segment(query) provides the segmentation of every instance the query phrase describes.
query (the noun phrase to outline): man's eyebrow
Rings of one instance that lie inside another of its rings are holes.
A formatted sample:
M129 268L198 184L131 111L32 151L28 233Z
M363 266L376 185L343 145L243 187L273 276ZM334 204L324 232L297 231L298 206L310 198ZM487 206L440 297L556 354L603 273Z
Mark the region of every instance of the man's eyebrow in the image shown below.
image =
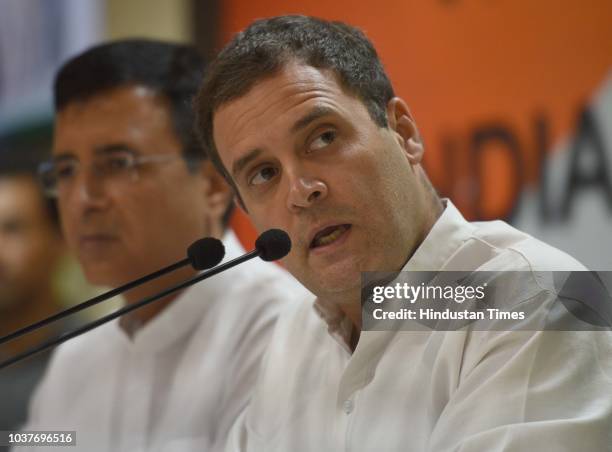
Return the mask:
M291 133L295 133L302 129L306 127L311 123L322 117L329 115L334 113L334 110L328 107L322 106L317 106L304 116L295 122L291 129Z
M124 143L113 143L97 147L94 151L94 155L105 155L120 152L130 152L135 154L139 154L132 147ZM71 151L62 151L57 153L56 153L51 157L52 161L57 162L68 160L78 160L75 154Z
M110 144L106 144L95 148L94 154L98 155L103 154L107 154L119 152L126 152L137 153L132 147L125 143L112 143Z
M322 106L317 106L304 116L296 121L291 128L291 133L294 133L306 127L311 123L322 117L332 114L334 110L328 107ZM232 166L232 174L234 177L240 173L250 162L259 156L263 152L259 147L248 152L243 156L234 162Z
M253 160L259 156L262 152L262 149L257 148L250 151L243 156L236 160L232 166L232 175L235 177L241 171Z
M68 160L76 158L74 154L72 152L68 151L62 151L62 152L54 154L51 157L51 161L55 162Z

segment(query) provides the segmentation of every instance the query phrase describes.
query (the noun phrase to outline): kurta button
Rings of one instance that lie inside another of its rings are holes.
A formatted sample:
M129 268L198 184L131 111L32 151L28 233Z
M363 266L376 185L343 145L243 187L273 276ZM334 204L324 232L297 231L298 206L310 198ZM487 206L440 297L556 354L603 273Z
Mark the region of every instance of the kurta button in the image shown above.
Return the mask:
M348 400L345 400L343 405L344 411L347 415L351 413L352 412L354 408L354 404L352 400L350 399L346 399Z

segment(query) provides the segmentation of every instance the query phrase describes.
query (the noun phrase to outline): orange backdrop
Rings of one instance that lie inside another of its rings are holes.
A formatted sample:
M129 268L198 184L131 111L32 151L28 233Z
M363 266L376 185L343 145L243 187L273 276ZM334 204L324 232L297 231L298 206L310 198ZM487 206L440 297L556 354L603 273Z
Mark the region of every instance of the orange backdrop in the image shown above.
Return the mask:
M360 3L323 1L223 0L221 17L222 43L255 19L279 14L298 13L345 21L362 28L375 44L399 96L407 100L426 143L426 167L435 185L445 195L451 196L468 218L508 217L517 204L519 192L527 185L537 186L539 171L546 153L557 143L575 132L579 112L587 104L609 72L612 61L612 2L605 0L578 2L567 0L421 0L417 1L393 0ZM237 215L233 223L247 247L253 241L254 233L243 215Z

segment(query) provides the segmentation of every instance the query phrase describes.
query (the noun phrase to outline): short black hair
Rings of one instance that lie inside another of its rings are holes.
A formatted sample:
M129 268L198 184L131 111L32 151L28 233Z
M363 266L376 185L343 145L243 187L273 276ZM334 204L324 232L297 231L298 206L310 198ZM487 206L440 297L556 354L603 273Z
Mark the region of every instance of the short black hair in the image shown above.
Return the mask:
M242 32L236 35L209 66L196 100L197 127L200 138L211 160L239 195L229 173L220 160L213 138L213 115L221 105L245 95L256 83L277 73L288 63L295 60L320 69L330 69L337 75L342 86L349 92L359 97L366 107L373 121L381 127L387 127L386 108L388 103L394 96L394 90L373 45L362 31L345 23L298 15L288 15L259 20L254 22Z
M195 117L193 99L197 92L205 70L205 61L193 45L174 43L145 39L125 39L95 46L69 60L59 70L54 81L54 108L57 113L73 102L85 101L97 95L123 86L134 85L144 86L160 96L167 102L175 132L182 146L182 152L190 169L194 171L196 167L195 163L207 158L195 131L194 126ZM223 223L226 227L232 212L233 203L231 203L223 218Z
M205 69L205 62L194 46L146 39L125 39L95 46L69 60L59 69L54 82L54 105L56 113L73 102L85 101L101 93L128 85L141 85L160 95L167 101L176 134L181 143L184 156L188 159L202 159L204 153L198 141L193 127L194 117L192 103Z
M51 224L59 232L59 215L56 200L45 197L43 189L38 180L37 168L39 164L45 157L51 144L51 123L45 121L41 123L30 124L3 134L0 138L0 179L11 179L21 177L31 178L34 184L38 185L41 199Z

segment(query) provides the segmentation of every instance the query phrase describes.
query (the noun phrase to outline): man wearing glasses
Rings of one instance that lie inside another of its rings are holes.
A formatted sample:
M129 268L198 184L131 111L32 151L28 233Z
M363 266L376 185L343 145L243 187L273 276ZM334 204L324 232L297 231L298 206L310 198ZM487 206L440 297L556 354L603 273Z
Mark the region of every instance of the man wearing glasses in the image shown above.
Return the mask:
M116 287L184 258L188 245L202 236L223 237L228 258L244 253L233 234L224 231L230 209L230 191L205 157L194 135L191 101L202 75L203 62L192 47L142 40L130 40L98 46L68 61L59 71L54 86L56 118L52 159L41 166L41 179L48 194L57 197L63 231L69 246L75 251L90 283ZM26 430L76 430L77 450L222 450L229 426L248 401L259 360L282 302L305 293L285 272L271 264L256 262L221 274L176 296L169 296L67 344L58 350L34 400ZM126 303L133 303L195 275L193 269L184 268L125 294Z

